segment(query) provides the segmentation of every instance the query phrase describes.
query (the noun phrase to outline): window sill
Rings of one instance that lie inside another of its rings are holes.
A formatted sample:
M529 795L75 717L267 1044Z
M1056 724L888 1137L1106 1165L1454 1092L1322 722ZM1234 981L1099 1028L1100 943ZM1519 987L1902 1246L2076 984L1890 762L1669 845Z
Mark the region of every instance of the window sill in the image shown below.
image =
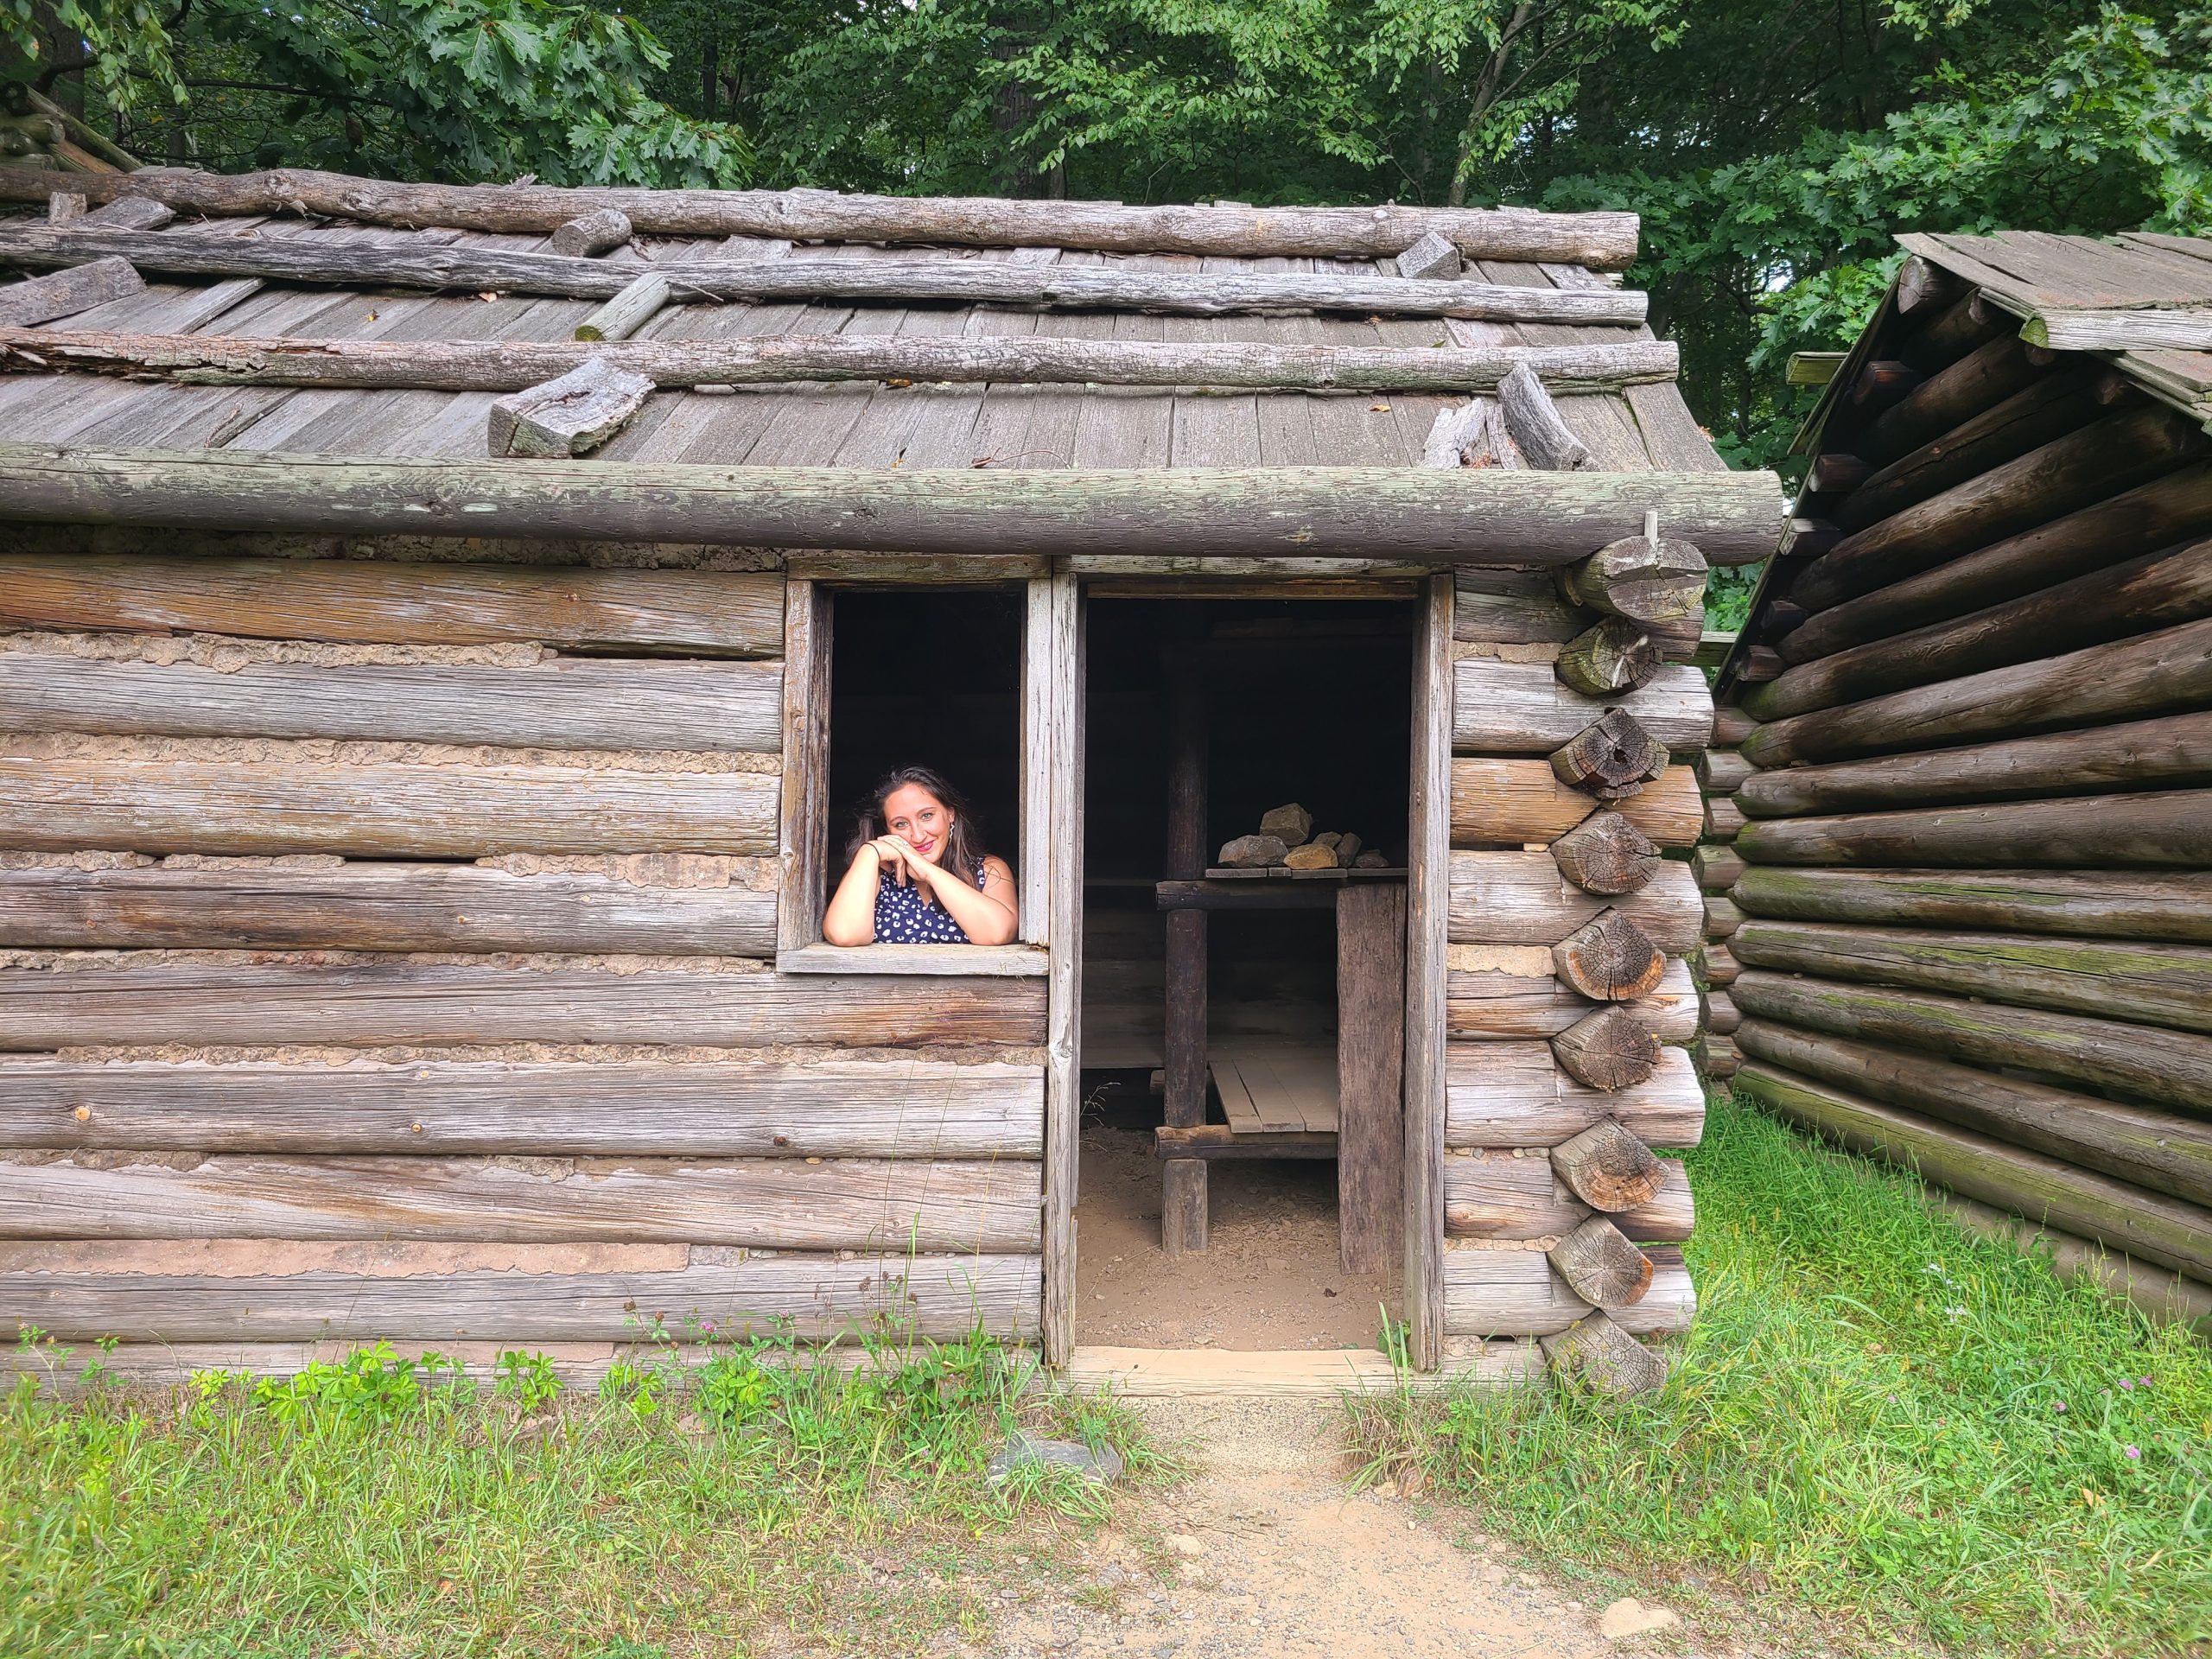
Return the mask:
M1042 947L1025 944L981 946L971 944L870 944L849 948L819 943L778 952L776 970L786 974L905 975L1007 976L1041 976L1048 971L1049 952Z

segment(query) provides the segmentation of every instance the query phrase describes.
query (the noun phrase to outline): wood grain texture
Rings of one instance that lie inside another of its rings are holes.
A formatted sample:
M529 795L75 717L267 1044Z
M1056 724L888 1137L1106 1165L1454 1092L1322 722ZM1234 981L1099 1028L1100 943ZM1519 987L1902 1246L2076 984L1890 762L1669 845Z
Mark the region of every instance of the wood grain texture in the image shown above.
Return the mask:
M1454 593L1449 577L1430 578L1414 638L1406 938L1404 1224L1406 1275L1403 1295L1410 1356L1417 1370L1434 1370L1441 1361L1447 1325L1443 1274L1444 1203L1441 1167L1447 1090L1446 1039L1451 1024L1447 966L1450 821L1456 785L1451 756L1453 696L1452 669Z
M1535 1042L1453 1042L1447 1049L1447 1105L1444 1143L1450 1148L1538 1148L1556 1146L1609 1116L1618 1119L1649 1147L1681 1149L1699 1144L1706 1120L1706 1101L1688 1052L1678 1047L1664 1047L1657 1068L1646 1081L1611 1093L1586 1087L1558 1069L1548 1045Z
M1499 645L1566 644L1591 626L1591 615L1560 595L1555 576L1551 572L1464 566L1456 571L1454 638L1459 641ZM1646 630L1663 657L1669 661L1687 662L1698 648L1701 618L1694 616Z
M351 1065L11 1059L0 1062L0 1147L356 1156L681 1156L700 1158L1036 1158L1042 1149L1043 1075L1035 1065L1001 1062L961 1065L931 1060L827 1060L803 1065L747 1060L676 1064L423 1060Z
M0 1238L255 1238L622 1243L638 1239L772 1249L1025 1253L1039 1248L1041 1176L1038 1163L771 1160L712 1163L686 1160L557 1160L550 1169L478 1160L422 1157L296 1159L221 1154L182 1171L156 1161L83 1168L72 1161L0 1162Z
M578 214L609 206L622 212L639 233L697 238L741 236L802 240L1077 248L1120 252L1269 257L1346 257L1394 256L1434 230L1471 257L1623 268L1635 258L1638 219L1630 213L1541 213L1516 209L1443 209L1403 206L1334 207L1128 207L1117 202L869 195L809 190L787 192L503 184L496 187L397 182L328 172L291 168L230 175L169 168L73 179L90 201L143 194L175 208L212 217L296 213L380 224L545 234ZM0 199L44 201L50 179L0 180Z
M1402 1080L1406 985L1406 890L1394 885L1343 888L1337 898L1338 1159L1340 1264L1346 1273L1380 1273L1402 1260L1404 1122Z
M1917 1170L1923 1179L2037 1222L2104 1241L2109 1246L2191 1276L2212 1279L2212 1211L1835 1088L1802 1078L1767 1062L1745 1062L1734 1075L1733 1086L1793 1122L1839 1141L1854 1151Z
M781 745L781 664L774 662L677 663L559 661L520 669L476 664L357 665L251 664L228 672L196 665L118 662L21 652L0 652L0 729L137 734L353 739L582 749L773 752Z
M2212 1122L2156 1108L2100 1098L1936 1058L1755 1020L1745 1022L1733 1034L1742 1053L1802 1077L1826 1084L2196 1204L2212 1204Z
M1764 820L1749 823L1735 842L1738 851L1754 864L1994 867L2009 864L2065 867L2202 868L2212 865L2212 790L1995 803L1834 817Z
M1746 967L1731 988L1731 996L1746 1016L1886 1046L1933 1052L1946 1059L2024 1072L2202 1116L2212 1111L2212 1040L2199 1034L1888 988L1815 980Z
M1451 855L1450 940L1459 942L1554 945L1610 909L1633 921L1661 950L1677 957L1694 949L1700 936L1704 912L1697 885L1688 865L1679 861L1659 861L1649 882L1635 893L1611 897L1584 892L1563 876L1548 853L1454 851Z
M1560 781L1546 760L1522 760L1491 758L1454 758L1451 764L1451 841L1452 847L1521 847L1554 841L1599 808L1598 801ZM1703 830L1702 804L1690 766L1676 765L1634 795L1610 805L1662 848L1695 845Z
M1836 870L1762 867L1740 870L1730 894L1740 909L1758 917L1810 921L1932 926L1959 930L2212 944L2212 874L2024 870Z
M527 640L574 649L634 648L686 655L774 657L783 652L783 577L779 572L735 573L665 569L556 569L385 561L102 556L61 559L31 555L0 558L0 622L27 628L205 632L245 637L353 643L458 645Z
M1074 1357L1078 1236L1075 1211L1079 1180L1083 1026L1085 713L1087 690L1086 617L1077 577L1063 563L1033 588L1032 617L1048 637L1031 656L1032 672L1042 677L1051 693L1050 703L1037 711L1045 740L1045 768L1027 786L1050 791L1044 847L1051 849L1045 883L1046 937L1052 942L1047 989L1044 1169L1042 1345L1046 1363L1065 1372Z
M0 444L0 516L40 522L341 535L420 534L442 525L480 535L685 542L903 554L1020 551L1217 556L1238 554L1399 558L1444 567L1468 562L1546 569L1635 531L1654 506L1718 563L1753 563L1771 554L1782 531L1781 487L1770 473L1548 474L1333 466L1246 469L919 469L704 466L599 460L397 461L303 454L99 449Z
M1639 690L1600 700L1585 696L1560 683L1549 664L1510 663L1483 658L1463 658L1454 664L1455 702L1452 742L1455 752L1507 754L1549 753L1578 735L1611 708L1625 709L1657 741L1672 751L1688 751L1704 748L1712 733L1712 698L1702 672L1683 664L1664 668Z
M1463 1249L1445 1253L1446 1325L1452 1337L1548 1335L1561 1332L1596 1310L1567 1290L1541 1252ZM1610 1315L1623 1330L1639 1335L1679 1332L1688 1328L1694 1311L1695 1295L1679 1249L1660 1246L1647 1251L1656 1265L1652 1284L1642 1300Z
M506 853L578 854L656 851L761 855L773 852L778 789L775 777L752 773L652 773L515 766L300 763L29 759L0 755L0 848L22 850L111 849L162 854L242 855L330 853L365 856L473 858Z
M477 867L370 862L328 869L250 868L80 869L53 867L0 871L0 946L80 949L264 949L411 951L539 951L570 953L773 957L776 894L737 887L691 889L645 887L601 874L543 874L524 876Z
M1597 1212L1559 1183L1549 1163L1541 1157L1448 1157L1444 1164L1447 1236L1514 1242L1554 1237L1571 1232ZM1677 1243L1689 1238L1695 1219L1688 1176L1679 1161L1666 1160L1664 1184L1649 1203L1611 1215L1625 1236L1638 1243Z
M1540 978L1496 972L1453 971L1449 975L1447 1014L1450 1034L1455 1038L1503 1041L1549 1039L1605 1005L1580 995L1553 977ZM1621 1005L1663 1042L1688 1043L1696 1033L1698 998L1686 966L1678 960L1669 964L1658 988L1649 996Z
M137 1341L375 1339L444 1341L638 1340L660 1321L674 1332L695 1317L732 1340L751 1335L822 1341L906 1333L956 1341L979 1327L1013 1338L1036 1332L1039 1259L1033 1255L839 1256L801 1254L705 1262L667 1270L552 1272L466 1269L396 1274L322 1268L235 1276L194 1274L180 1249L181 1272L104 1271L84 1266L0 1273L0 1325L35 1324L62 1342L111 1336Z
M872 978L656 970L627 975L394 963L368 967L323 968L289 964L238 968L186 963L71 972L0 969L0 1049L35 1050L112 1044L279 1045L441 1045L515 1042L601 1042L758 1046L787 1043L908 1046L932 1044L1036 1044L1044 1039L1043 984L1027 977Z

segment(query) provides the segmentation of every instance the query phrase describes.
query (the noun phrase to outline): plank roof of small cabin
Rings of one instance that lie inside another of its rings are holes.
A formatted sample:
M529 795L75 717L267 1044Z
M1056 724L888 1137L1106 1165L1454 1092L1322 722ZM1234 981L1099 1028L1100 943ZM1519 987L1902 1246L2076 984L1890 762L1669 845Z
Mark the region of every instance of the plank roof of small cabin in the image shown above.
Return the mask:
M2021 321L2019 334L2032 345L2093 355L2110 364L2146 395L2194 418L2212 433L2212 239L2130 232L2113 238L2005 231L1990 235L1911 233L1897 238L1900 246ZM1903 269L1868 323L1840 360L1793 442L1792 454L1808 456L1828 451L1840 401L1869 364L1888 354L1922 319L1907 320L1897 306ZM1716 688L1725 697L1746 651L1767 639L1769 588L1776 560L1763 575L1744 626L1720 669ZM1818 503L1801 492L1794 526Z
M1465 397L1147 386L876 382L775 384L719 393L663 389L595 459L790 467L1083 468L1418 466L1439 411L1465 404ZM1 347L0 442L188 451L301 452L355 457L482 459L490 392L195 385L53 370ZM780 336L1058 335L1094 340L1259 341L1342 347L1599 344L1652 340L1648 327L1329 314L1188 316L1106 309L1040 311L966 304L792 300L671 305L635 337L649 340ZM144 291L39 327L35 332L403 340L568 340L596 300L359 289L150 274ZM1726 469L1670 380L1557 398L1560 411L1605 471L1703 472ZM968 261L1209 275L1308 271L1393 275L1392 261L1101 251L1044 246L904 245L821 241L790 246L790 260ZM316 217L197 218L186 213L158 237L291 238L541 251L547 236L401 227ZM1580 264L1471 261L1468 278L1539 289L1610 289L1614 283ZM634 266L760 253L737 238L644 235L607 258ZM0 219L0 233L46 224L42 216ZM67 189L85 181L41 175Z

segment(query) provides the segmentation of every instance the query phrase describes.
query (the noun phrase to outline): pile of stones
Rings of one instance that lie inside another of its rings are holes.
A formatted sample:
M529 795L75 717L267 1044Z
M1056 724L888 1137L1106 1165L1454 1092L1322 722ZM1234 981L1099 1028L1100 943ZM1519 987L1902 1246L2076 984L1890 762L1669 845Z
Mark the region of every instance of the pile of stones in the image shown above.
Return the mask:
M1362 838L1355 833L1332 831L1313 834L1313 816L1301 805L1295 803L1271 809L1262 816L1258 833L1235 837L1222 847L1216 861L1217 868L1259 868L1283 867L1296 870L1389 868L1388 859L1379 849L1364 848Z

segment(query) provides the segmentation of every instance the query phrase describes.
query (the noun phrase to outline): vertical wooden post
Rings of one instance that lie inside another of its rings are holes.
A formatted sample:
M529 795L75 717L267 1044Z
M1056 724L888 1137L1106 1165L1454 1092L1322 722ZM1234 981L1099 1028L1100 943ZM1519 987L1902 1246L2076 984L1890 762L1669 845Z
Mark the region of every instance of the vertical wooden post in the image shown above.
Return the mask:
M1443 1326L1442 1252L1444 1218L1442 1161L1446 1077L1446 995L1452 730L1453 721L1452 624L1453 581L1449 575L1429 578L1415 636L1409 817L1404 1084L1405 1309L1412 1363L1421 1370L1434 1370L1442 1359Z
M1166 646L1164 659L1168 709L1169 763L1166 874L1170 879L1190 880L1203 876L1206 855L1207 738L1204 659L1196 627ZM1193 1128L1205 1123L1207 1096L1207 915L1198 908L1169 912L1165 927L1165 1121L1169 1127ZM1207 1163L1198 1158L1163 1160L1162 1247L1169 1256L1207 1248Z
M826 904L832 610L830 593L814 582L793 578L785 583L782 766L779 800L779 859L777 943L779 952L798 950L820 942L822 914Z
M1050 782L1057 760L1052 750L1056 734L1053 716L1060 686L1062 645L1055 581L1048 575L1028 582L1020 720L1020 806L1022 863L1015 874L1020 915L1019 938L1027 944L1051 943L1051 875L1057 850L1052 843L1056 804Z
M1082 904L1084 852L1083 810L1084 723L1084 620L1077 582L1066 558L1055 558L1053 575L1031 583L1029 676L1046 682L1042 702L1025 686L1025 704L1040 708L1046 732L1045 769L1031 785L1047 797L1042 834L1024 847L1025 863L1043 871L1047 913L1042 935L1049 939L1042 1334L1046 1363L1065 1368L1073 1350L1077 1241L1075 1213L1079 1165Z
M1402 1087L1406 991L1405 956L1406 890L1399 886L1377 884L1345 887L1337 894L1338 1071L1339 1080L1338 1163L1340 1262L1345 1273L1379 1273L1399 1255L1403 1236L1404 1124Z

